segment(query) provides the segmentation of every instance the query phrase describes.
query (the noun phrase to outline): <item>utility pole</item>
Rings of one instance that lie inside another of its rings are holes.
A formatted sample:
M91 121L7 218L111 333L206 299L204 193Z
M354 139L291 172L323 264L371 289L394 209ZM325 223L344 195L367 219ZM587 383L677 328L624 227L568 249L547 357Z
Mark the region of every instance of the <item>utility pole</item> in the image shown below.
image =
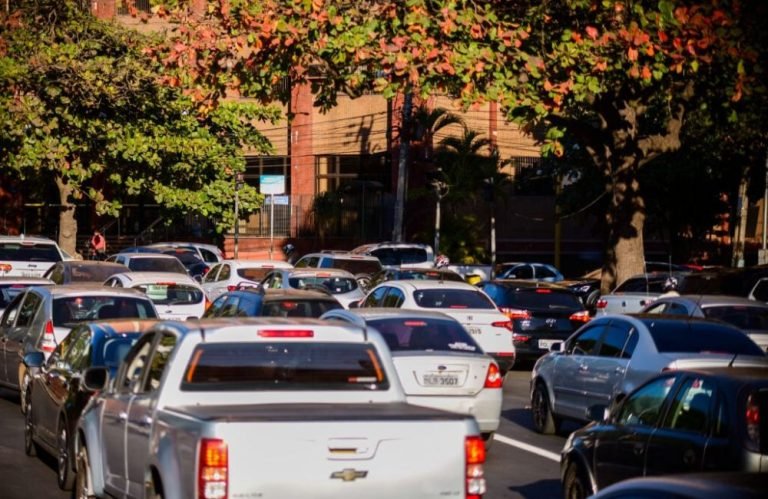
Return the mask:
M412 107L412 101L413 97L411 91L407 90L404 96L400 127L397 188L396 193L393 235L394 242L403 242L403 236L404 214L406 191L407 175L407 169L410 141L410 126Z
M768 250L767 246L768 242L768 152L766 153L765 176L765 188L763 202L763 213L762 236L762 248L759 252L758 264L768 264Z
M561 219L561 209L559 199L562 192L563 175L559 172L555 174L555 195L554 218L554 266L558 269L560 269L561 263L562 228Z
M234 211L234 259L238 259L239 231L239 190L242 188L244 180L244 173L237 173L235 176L235 188Z
M489 223L490 227L490 242L491 266L489 279L493 280L495 276L496 260L496 228L495 205L495 181L494 177L489 177L484 179L483 180L483 197L485 201L489 202L490 206L490 219Z
M440 167L435 172L427 173L429 182L437 197L436 203L435 222L434 253L436 256L440 254L440 238L441 216L441 201L449 193L449 185L447 177Z

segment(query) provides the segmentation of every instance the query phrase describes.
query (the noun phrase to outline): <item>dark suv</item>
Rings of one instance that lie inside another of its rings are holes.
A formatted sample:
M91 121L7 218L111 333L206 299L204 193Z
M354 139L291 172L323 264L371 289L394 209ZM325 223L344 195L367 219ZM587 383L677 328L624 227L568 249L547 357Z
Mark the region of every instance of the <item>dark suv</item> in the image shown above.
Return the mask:
M215 300L204 314L202 318L227 317L305 317L318 318L326 312L331 310L343 308L341 304L330 294L317 291L255 288L245 288L225 293Z
M518 360L534 360L547 353L553 343L566 340L573 332L590 319L589 314L576 294L567 288L549 283L525 280L496 280L479 283L478 287L485 291L503 313L511 319L513 324L513 340Z

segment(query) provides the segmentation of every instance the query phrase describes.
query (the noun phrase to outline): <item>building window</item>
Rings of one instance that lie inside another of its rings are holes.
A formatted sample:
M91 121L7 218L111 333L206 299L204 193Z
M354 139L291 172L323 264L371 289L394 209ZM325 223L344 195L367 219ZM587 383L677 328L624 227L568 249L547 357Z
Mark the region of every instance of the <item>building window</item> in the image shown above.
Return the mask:
M151 12L150 0L134 0L134 7L140 12ZM128 9L127 2L126 0L122 0L118 2L117 15L129 15L130 13Z
M363 182L370 183L379 183L381 188L388 191L391 183L391 167L386 153L363 155L321 155L316 157L316 193L331 192L336 192L348 186Z

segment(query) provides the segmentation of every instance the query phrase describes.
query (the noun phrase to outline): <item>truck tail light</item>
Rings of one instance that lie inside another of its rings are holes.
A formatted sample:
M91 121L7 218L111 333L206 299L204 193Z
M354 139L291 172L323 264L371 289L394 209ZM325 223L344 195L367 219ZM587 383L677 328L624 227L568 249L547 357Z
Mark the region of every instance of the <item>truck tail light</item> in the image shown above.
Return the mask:
M45 352L50 353L54 351L56 347L56 342L54 334L54 329L52 321L48 320L45 325L44 333L42 339L41 345L41 349Z
M198 481L198 497L201 499L223 499L228 497L228 446L223 440L217 439L203 438L200 443L199 452Z
M501 388L503 383L503 378L501 374L500 370L497 364L493 362L491 362L488 368L487 375L485 381L484 388Z
M596 303L596 308L598 309L602 309L606 308L608 303L606 299L601 299L598 299Z
M585 323L590 321L590 316L588 311L584 310L585 311L580 311L573 314L568 318L572 321Z
M467 436L465 442L466 481L466 499L481 499L486 490L486 481L484 477L484 473L483 464L486 459L485 445L483 439L479 436Z
M746 404L746 409L745 413L747 434L751 444L753 444L758 450L760 447L760 409L756 395L752 393L748 398Z
M504 307L499 310L509 318L514 320L516 319L529 320L532 318L531 314L528 310L508 308Z

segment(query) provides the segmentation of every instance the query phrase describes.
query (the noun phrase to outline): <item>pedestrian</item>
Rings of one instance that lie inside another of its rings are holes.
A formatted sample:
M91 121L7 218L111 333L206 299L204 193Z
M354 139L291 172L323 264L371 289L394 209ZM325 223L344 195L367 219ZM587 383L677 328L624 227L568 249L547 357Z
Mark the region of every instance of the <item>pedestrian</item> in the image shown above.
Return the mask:
M90 241L90 246L91 252L94 258L100 260L104 260L106 256L106 239L101 233L99 229L95 229L92 237Z

